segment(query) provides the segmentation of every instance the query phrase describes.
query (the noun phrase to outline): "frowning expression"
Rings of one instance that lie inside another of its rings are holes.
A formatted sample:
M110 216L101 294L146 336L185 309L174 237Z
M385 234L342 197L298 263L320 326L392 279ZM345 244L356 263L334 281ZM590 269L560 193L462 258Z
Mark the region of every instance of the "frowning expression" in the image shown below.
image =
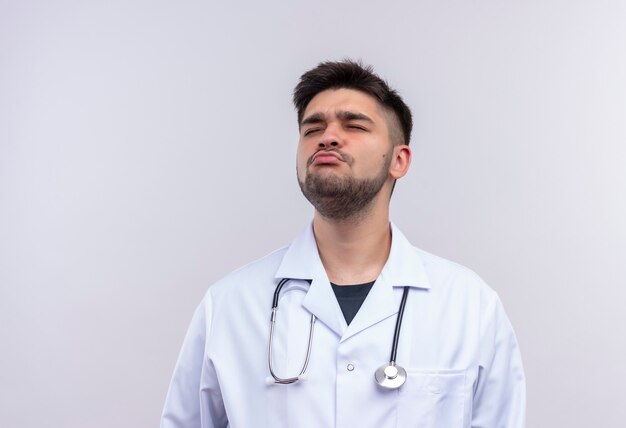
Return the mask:
M393 147L389 134L388 115L374 98L360 91L342 88L325 90L319 93L310 101L305 110L300 125L300 134L297 158L298 181L304 182L308 173L323 176L351 176L356 179L370 179L380 176L381 168L388 165Z

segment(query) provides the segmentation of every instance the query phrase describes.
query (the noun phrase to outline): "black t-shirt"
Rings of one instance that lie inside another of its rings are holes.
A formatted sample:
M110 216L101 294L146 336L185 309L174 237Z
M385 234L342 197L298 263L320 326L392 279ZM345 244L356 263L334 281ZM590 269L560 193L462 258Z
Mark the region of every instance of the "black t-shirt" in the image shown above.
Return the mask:
M362 305L373 285L375 281L364 283L365 284L347 285L338 285L331 283L332 287L344 316L347 323L349 325Z

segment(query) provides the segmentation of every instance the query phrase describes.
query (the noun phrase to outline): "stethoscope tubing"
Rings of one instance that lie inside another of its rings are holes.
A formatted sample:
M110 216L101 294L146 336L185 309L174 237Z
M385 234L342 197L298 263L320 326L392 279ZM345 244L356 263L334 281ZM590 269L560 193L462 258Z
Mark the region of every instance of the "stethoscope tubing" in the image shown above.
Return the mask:
M404 310L405 308L408 295L409 287L405 285L403 292L395 327L391 353L390 358L390 364L395 365L397 354L398 343L399 339Z
M406 378L406 373L402 367L396 365L397 350L403 317L409 290L409 286L405 286L396 320L389 365L380 367L376 372L375 377L378 383L383 387L392 389L399 388L404 382ZM315 315L311 314L308 342L305 360L301 369L298 375L294 377L284 378L279 377L273 370L272 357L273 339L279 300L282 287L291 279L287 278L283 278L279 282L274 292L272 304L270 323L270 330L268 352L268 360L269 370L273 380L271 383L282 384L291 384L303 379L309 363L311 354L314 328L316 318ZM390 378L386 373L388 369L392 369L393 373ZM398 373L401 375L395 380Z
M278 308L278 302L281 289L289 280L288 278L283 278L279 283L275 290L273 298L272 309L270 323L270 331L268 351L268 362L270 373L275 383L282 384L291 384L301 380L307 369L310 359L312 347L314 327L316 318L315 315L311 314L308 343L305 360L299 374L297 376L288 378L281 378L273 371L272 357L273 339L276 320L276 316Z

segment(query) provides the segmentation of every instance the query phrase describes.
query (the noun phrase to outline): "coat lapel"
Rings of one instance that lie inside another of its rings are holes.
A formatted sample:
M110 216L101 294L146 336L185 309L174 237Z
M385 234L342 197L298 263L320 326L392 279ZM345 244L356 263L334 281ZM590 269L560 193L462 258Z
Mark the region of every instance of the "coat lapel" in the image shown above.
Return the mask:
M392 243L389 257L381 273L351 324L347 326L319 256L311 224L298 236L288 248L276 273L276 278L285 278L312 281L303 302L303 306L338 335L342 341L397 313L401 296L401 289L405 286L428 289L430 285L421 259L417 251L392 222Z
M342 337L342 342L362 331L383 320L398 313L403 287L407 286L416 288L429 289L430 285L421 259L417 251L408 241L396 226L391 223L392 243L388 259L379 276L360 309Z
M309 289L302 303L305 308L314 315L318 320L326 325L341 338L347 326L340 308L320 259L313 232L312 223L292 242L287 250L276 274L277 279L285 278L306 280L311 282Z

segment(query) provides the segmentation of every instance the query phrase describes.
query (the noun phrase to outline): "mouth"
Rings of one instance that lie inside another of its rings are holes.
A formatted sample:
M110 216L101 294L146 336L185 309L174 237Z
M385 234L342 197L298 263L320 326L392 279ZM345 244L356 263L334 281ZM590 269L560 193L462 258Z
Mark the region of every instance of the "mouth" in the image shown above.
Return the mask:
M318 152L309 159L308 165L321 165L326 164L330 165L334 164L338 164L344 161L341 155L334 151L328 151L324 150Z

